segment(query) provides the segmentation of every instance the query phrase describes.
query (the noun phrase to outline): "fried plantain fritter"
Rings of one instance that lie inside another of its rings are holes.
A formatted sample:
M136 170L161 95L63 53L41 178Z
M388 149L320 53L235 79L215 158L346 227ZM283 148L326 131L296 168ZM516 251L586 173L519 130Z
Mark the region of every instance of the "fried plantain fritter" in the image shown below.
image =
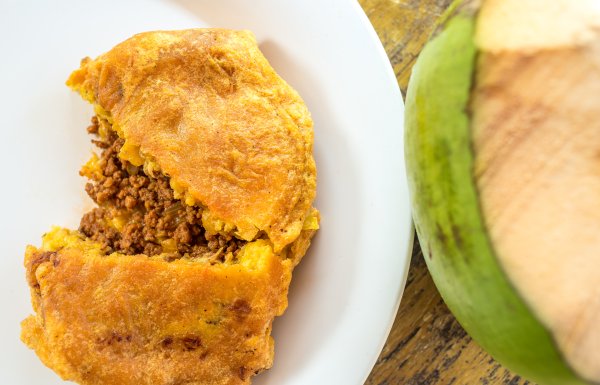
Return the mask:
M23 321L21 338L47 365L63 378L85 385L176 385L249 384L252 376L273 365L274 344L270 335L273 318L284 313L292 271L308 248L318 226L319 214L312 206L316 188L316 171L312 153L313 132L311 116L299 95L273 71L250 32L215 29L146 32L130 38L94 60L86 58L66 83L94 105L96 114L89 129L99 150L80 171L90 181L85 189L98 206L83 216L79 230L54 228L44 236L41 248L27 246L25 265L35 314Z

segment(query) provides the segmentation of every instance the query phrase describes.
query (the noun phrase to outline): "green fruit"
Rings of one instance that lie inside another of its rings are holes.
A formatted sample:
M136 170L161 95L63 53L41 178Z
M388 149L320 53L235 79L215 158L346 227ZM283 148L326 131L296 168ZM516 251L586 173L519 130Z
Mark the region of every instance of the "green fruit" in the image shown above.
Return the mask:
M535 34L544 32L528 30L534 38L527 40L510 26L528 18L519 13L503 25L500 10L510 9L516 1L488 0L481 9L464 3L442 24L436 35L423 50L413 70L406 99L406 158L414 221L428 267L443 298L462 325L476 341L502 364L541 385L570 385L600 383L600 292L590 277L600 277L600 249L589 234L600 233L600 223L591 229L585 211L594 197L596 170L590 153L600 153L600 141L577 139L578 145L563 144L561 135L568 138L600 126L600 94L591 95L590 90L600 90L600 37L591 35L587 40L552 45L556 38L549 33L539 39ZM570 233L583 252L565 256L561 241L563 234ZM561 89L573 90L573 94L563 93L566 98L578 98L564 108L545 95ZM521 0L527 13L545 4L538 0ZM561 190L560 179L580 181L574 189ZM567 263L570 258L586 268L578 270ZM507 26L490 38L490 27ZM600 209L600 193L597 200L588 210ZM548 86L543 94L539 89L542 82ZM541 139L529 140L527 135L539 135ZM554 16L542 15L542 24ZM547 213L565 213L562 218ZM555 198L564 196L567 204ZM577 274L562 274L571 269Z

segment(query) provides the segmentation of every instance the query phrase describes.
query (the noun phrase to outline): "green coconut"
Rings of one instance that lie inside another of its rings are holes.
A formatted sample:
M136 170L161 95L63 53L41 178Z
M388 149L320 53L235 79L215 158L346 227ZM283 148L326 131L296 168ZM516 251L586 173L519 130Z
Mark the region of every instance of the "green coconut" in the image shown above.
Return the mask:
M525 377L543 385L600 384L600 0L487 0L456 2L414 65L406 100L406 160L415 225L429 270L444 300L468 333L499 362Z

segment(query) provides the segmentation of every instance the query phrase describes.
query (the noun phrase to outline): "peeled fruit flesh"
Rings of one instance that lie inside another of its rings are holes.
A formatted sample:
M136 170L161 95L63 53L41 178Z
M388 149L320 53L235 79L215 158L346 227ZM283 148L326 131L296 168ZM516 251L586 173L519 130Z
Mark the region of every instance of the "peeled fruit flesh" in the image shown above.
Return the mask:
M490 0L459 2L421 54L413 70L406 101L406 154L414 220L428 266L440 293L464 328L501 363L542 385L600 384L600 0Z

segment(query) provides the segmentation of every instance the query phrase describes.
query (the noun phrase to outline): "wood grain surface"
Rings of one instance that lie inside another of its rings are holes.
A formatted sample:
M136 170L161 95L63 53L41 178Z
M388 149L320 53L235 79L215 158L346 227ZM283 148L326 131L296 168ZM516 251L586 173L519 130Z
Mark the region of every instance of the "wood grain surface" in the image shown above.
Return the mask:
M500 384L515 385L532 384L509 371L496 362L469 337L444 304L428 273L418 241L413 248L412 262L404 295L390 335L382 352L366 383L368 385L496 385ZM412 66L423 46L427 41L436 20L452 0L359 0L383 43L395 71L401 90L405 94Z

